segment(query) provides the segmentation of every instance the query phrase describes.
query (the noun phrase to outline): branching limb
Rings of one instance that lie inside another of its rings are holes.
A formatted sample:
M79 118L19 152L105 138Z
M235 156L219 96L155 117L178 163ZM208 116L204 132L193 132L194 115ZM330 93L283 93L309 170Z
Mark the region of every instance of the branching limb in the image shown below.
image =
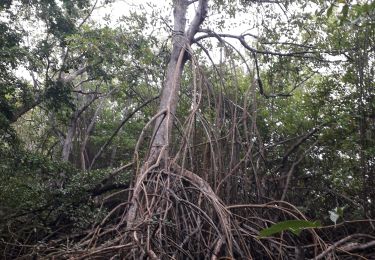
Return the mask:
M131 112L127 117L123 119L112 135L110 137L99 150L92 160L90 165L89 170L91 170L96 161L101 155L106 148L110 145L113 140L117 135L120 130L126 123L128 121L139 111L150 103L158 98L159 98L159 95L148 100L140 105Z

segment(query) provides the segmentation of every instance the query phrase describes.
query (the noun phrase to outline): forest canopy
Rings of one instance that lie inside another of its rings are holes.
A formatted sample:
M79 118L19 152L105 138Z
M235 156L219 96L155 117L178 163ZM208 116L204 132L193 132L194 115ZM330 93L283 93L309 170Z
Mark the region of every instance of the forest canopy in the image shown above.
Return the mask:
M176 0L157 3L152 1L81 0L2 0L0 4L0 250L2 259L306 259L373 259L375 247L375 0L294 1L258 0Z

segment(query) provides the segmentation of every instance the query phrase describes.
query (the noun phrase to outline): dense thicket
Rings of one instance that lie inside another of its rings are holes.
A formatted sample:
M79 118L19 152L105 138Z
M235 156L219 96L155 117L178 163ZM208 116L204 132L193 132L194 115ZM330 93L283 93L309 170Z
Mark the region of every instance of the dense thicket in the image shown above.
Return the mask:
M250 259L345 259L374 257L375 207L375 117L374 72L375 52L375 1L241 1L175 0L167 7L147 5L135 9L123 4L124 15L115 20L103 15L111 1L88 1L33 0L29 1L2 1L0 6L0 252L3 259L31 258L114 259L187 259L221 258ZM164 14L169 9L173 11L173 17Z

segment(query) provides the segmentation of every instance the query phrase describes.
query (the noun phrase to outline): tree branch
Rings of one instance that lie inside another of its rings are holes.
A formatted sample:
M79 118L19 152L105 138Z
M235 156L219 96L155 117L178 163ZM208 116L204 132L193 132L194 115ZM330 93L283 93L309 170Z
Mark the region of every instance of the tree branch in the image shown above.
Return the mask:
M317 57L311 55L316 54L326 53L331 54L341 54L341 52L335 51L331 52L323 51L311 51L311 50L292 52L284 53L280 52L268 51L259 50L252 47L245 41L245 36L248 36L248 34L239 35L235 35L222 33L216 33L210 30L206 29L202 29L198 31L201 32L205 33L205 34L195 38L193 40L194 43L207 38L217 37L230 38L238 40L244 48L252 52L253 53L269 55L272 55L284 57L297 57L310 58L314 58L316 59Z
M187 36L189 43L192 43L193 39L195 35L198 31L200 26L206 17L207 15L208 4L208 0L199 0L199 3L193 19L191 23L187 32Z
M317 260L322 259L326 256L332 251L342 244L354 238L361 237L367 237L367 235L363 234L352 234L354 235L350 235L336 242L330 246L324 251L313 259ZM347 246L346 249L344 245L342 249L346 251L351 251L355 249L360 248L360 246L364 246L364 248L367 248L375 245L375 241L370 241L372 242L362 245L363 244L359 245L353 246L355 245Z
M97 159L98 158L99 158L105 149L109 146L120 130L125 124L125 123L133 117L135 113L142 109L142 108L146 106L150 103L158 98L159 98L159 95L148 100L140 105L136 108L124 119L122 121L111 136L104 144L97 153L94 157L90 165L89 170L91 170Z

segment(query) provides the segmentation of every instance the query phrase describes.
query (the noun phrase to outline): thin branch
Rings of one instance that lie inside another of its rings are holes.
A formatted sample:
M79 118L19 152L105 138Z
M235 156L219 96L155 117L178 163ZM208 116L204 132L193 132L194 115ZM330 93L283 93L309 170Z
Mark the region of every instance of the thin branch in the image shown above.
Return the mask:
M148 105L150 103L160 97L158 96L156 96L152 98L143 103L136 108L124 119L122 121L111 136L100 149L94 157L90 165L89 170L91 170L97 159L98 158L99 158L105 149L109 146L120 130L125 124L125 123L133 117L135 113L136 113L144 107Z
M257 81L259 89L259 93L266 98L284 97L288 97L292 95L291 94L299 85L295 86L289 93L278 93L266 94L264 91L263 84L261 80L260 74L260 70L258 62L257 53L252 51L251 52L254 60L256 72L257 74ZM234 46L230 43L223 39L219 34L214 33L216 32L212 32L217 40L221 43L228 45L234 50L235 50L240 57L243 61L249 71L251 71L246 61L246 60L239 50ZM198 46L202 48L203 51L207 54L208 51L203 47L203 45L198 42L195 42ZM299 83L302 84L303 82ZM244 34L247 35L249 34Z
M72 90L73 93L78 93L84 95L102 95L102 93L100 92L93 91L85 92L81 90Z
M120 166L120 167L114 170L105 178L98 184L92 189L89 192L94 195L92 196L97 196L114 189L123 188L128 188L130 184L121 184L111 183L118 174L131 167L135 164L133 162L128 164Z
M334 250L342 244L354 238L357 238L365 236L365 237L368 235L362 234L352 234L354 235L350 235L336 242L330 246L324 251L313 259L315 260L324 259L330 252ZM375 245L374 241L364 245L368 246L364 248L366 248L370 246L374 246ZM353 250L357 248L353 246L351 247L347 247L347 249ZM350 250L345 250L348 251ZM345 246L344 247L345 249Z
M371 247L375 247L375 240L369 242L364 244L356 243L350 243L339 248L341 250L346 251L363 250Z
M221 33L216 33L210 30L206 29L203 29L198 32L201 32L206 33L205 34L198 37L194 38L193 42L197 42L204 39L209 38L220 36L220 37L227 38L237 39L241 44L244 48L254 53L262 54L279 56L284 57L295 57L314 58L318 58L310 55L317 54L325 53L330 54L341 54L341 51L313 51L309 50L303 51L289 52L285 53L272 51L260 50L256 49L252 47L245 41L245 36L248 34L240 35L236 35Z
M70 74L67 77L61 78L61 80L63 83L68 83L72 82L75 78L81 75L87 71L88 66L82 66L82 67Z
M188 3L186 4L190 5L194 3L200 1L198 0L191 0L186 2Z
M280 200L282 201L285 200L285 199L289 186L293 173L295 169L295 167L297 167L306 155L308 153L314 148L317 142L316 140L307 150L303 152L303 154L299 157L297 161L295 161L289 170L287 174L287 178L283 192Z
M282 160L282 164L285 164L289 156L302 144L317 132L327 123L324 123L314 128L307 133L303 136L294 144L290 147L284 155Z
M98 0L96 0L94 4L87 15L86 16L79 25L78 28L81 28L88 19L92 14L95 9L98 2Z

